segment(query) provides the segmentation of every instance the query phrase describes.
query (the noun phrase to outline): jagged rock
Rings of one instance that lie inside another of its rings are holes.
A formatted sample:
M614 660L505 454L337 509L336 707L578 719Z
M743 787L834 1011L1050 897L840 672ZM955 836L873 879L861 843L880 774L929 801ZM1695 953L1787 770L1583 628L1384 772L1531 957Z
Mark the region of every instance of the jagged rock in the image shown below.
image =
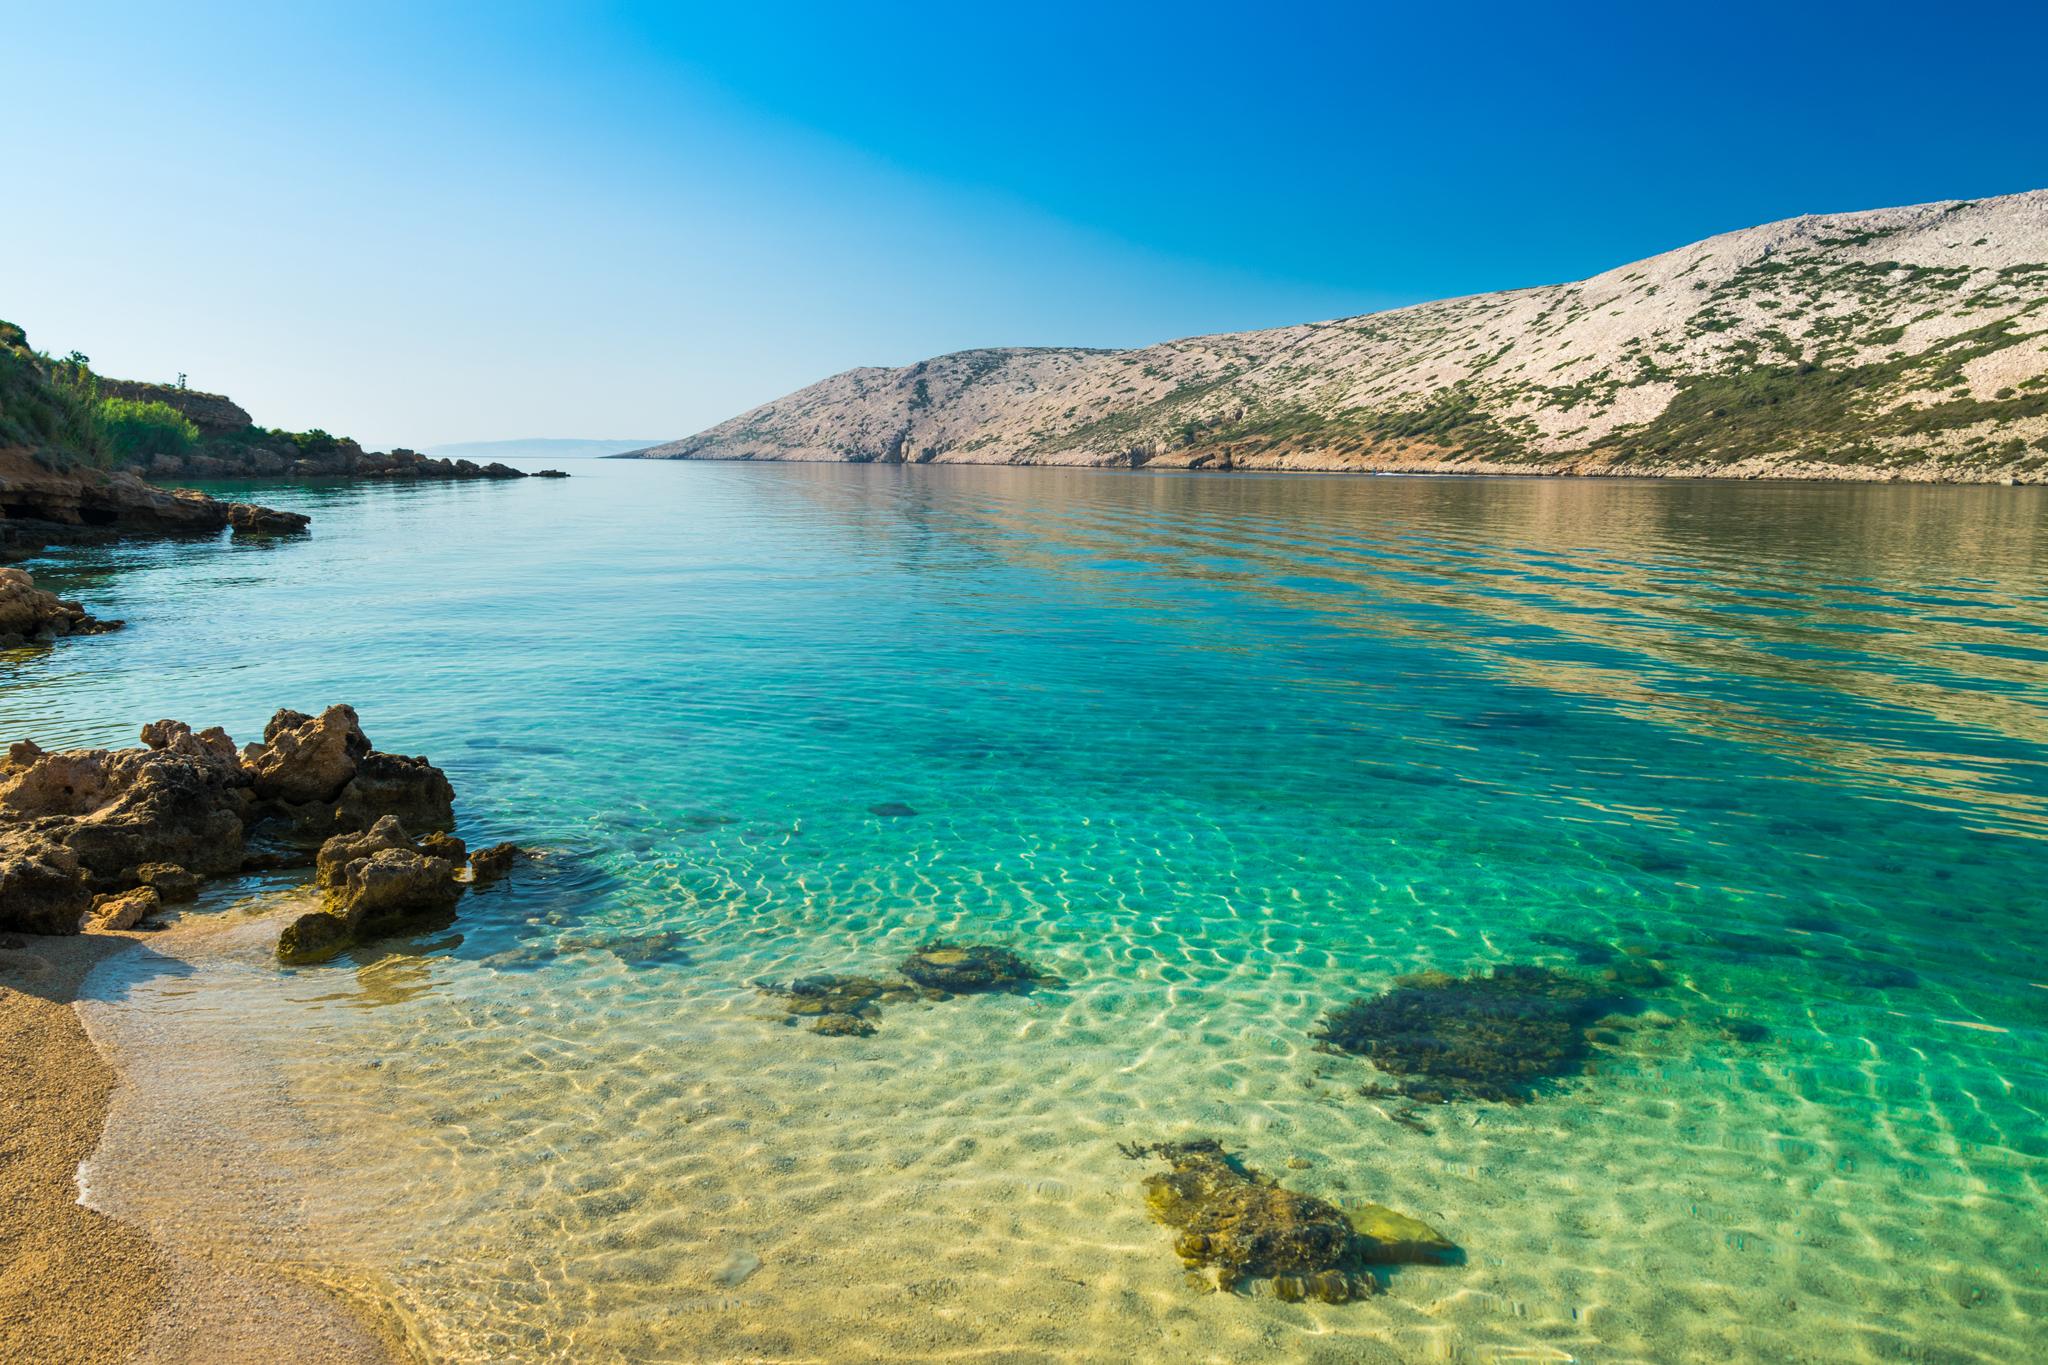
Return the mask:
M36 587L30 574L15 568L0 568L0 649L76 635L100 634L121 628L123 621L102 621L89 615L80 604L58 598L55 594Z
M311 518L305 515L244 503L232 503L228 509L229 523L236 537L269 537L301 533L308 529Z
M397 817L386 816L365 831L339 833L323 843L316 857L316 887L323 890L338 890L345 880L347 868L353 863L364 860L378 852L393 849L408 849L413 846Z
M181 903L196 899L201 882L198 875L179 865L167 863L147 863L136 868L136 877L143 885L153 888L163 903Z
M528 851L513 843L504 842L477 850L470 854L471 881L475 885L484 885L503 879L517 862L532 856Z
M263 744L246 746L241 757L260 798L293 804L326 803L338 800L371 749L352 707L336 704L315 717L287 709L278 711L265 728Z
M96 898L89 913L89 928L96 931L118 931L132 928L161 907L159 894L150 886L142 886L124 892L108 894Z
M455 878L460 865L460 855L461 842L439 833L415 845L396 818L386 816L368 831L336 834L322 846L316 864L316 884L323 892L324 909L301 916L280 935L277 955L286 963L303 964L327 959L360 940L422 917L452 909L464 888Z
M91 907L93 897L74 853L27 830L0 829L0 928L38 934L71 934L79 931L81 919Z
M161 489L126 471L109 472L9 450L0 452L0 560L26 557L47 544L143 537L216 534L229 525L228 505L192 489Z
M567 472L556 469L544 469L533 472L532 477L551 479L563 479L571 477Z
M263 742L238 750L219 727L197 732L182 722L161 719L142 728L143 749L45 751L31 741L17 742L0 757L0 927L43 933L77 933L96 893L118 895L146 886L157 902L190 900L205 878L305 863L311 852L310 838L342 831L349 838L323 850L318 880L339 895L347 891L347 865L389 850L430 865L438 884L429 892L408 893L395 879L398 868L389 859L340 905L345 938L389 903L450 904L461 889L452 881L468 852L460 840L438 832L415 844L405 830L451 825L453 792L443 774L424 760L373 751L351 708L337 705L314 717L285 709L272 718Z

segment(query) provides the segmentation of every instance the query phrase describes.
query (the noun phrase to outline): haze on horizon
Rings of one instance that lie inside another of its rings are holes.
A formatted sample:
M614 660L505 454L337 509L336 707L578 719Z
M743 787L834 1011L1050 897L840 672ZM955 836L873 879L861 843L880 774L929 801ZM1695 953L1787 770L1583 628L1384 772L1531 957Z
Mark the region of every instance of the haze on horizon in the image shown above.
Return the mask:
M0 57L11 202L0 218L0 311L47 351L84 350L102 372L228 392L266 425L327 428L381 446L632 432L679 437L836 371L982 345L1126 345L1357 313L1437 297L1574 279L1712 234L1806 212L1852 210L2048 187L2035 65L2048 39L2048 10L1996 3L1950 19L1900 5L1730 6L1652 14L1631 6L1584 6L1567 18L1499 4L1441 11L1303 4L1250 25L1238 9L1044 6L1032 21L931 7L886 19L814 4L744 13L630 3L580 13L547 6L199 5L36 8L10 14Z

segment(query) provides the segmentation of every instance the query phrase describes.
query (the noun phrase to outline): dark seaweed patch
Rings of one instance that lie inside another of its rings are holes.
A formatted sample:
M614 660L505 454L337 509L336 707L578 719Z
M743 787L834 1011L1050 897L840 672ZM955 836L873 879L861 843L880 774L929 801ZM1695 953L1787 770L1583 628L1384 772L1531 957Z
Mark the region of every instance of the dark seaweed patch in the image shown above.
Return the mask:
M1541 967L1513 965L1461 978L1433 971L1399 979L1379 996L1358 998L1326 1015L1316 1034L1326 1048L1363 1056L1396 1080L1395 1093L1433 1104L1466 1099L1519 1103L1529 1099L1540 1082L1582 1071L1588 1054L1586 1026L1625 1003L1608 987Z

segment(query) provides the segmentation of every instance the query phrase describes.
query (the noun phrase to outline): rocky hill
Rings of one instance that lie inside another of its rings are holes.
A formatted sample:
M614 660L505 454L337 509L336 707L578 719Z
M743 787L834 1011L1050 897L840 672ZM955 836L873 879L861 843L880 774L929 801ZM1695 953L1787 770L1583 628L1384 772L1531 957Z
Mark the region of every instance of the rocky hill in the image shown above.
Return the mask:
M961 352L901 368L851 369L688 438L638 452L644 458L993 463L1185 468L1608 474L2048 482L2048 190L1993 199L1803 217L1719 236L1578 282L1447 300L1336 321L1175 341L1136 350L1012 348Z

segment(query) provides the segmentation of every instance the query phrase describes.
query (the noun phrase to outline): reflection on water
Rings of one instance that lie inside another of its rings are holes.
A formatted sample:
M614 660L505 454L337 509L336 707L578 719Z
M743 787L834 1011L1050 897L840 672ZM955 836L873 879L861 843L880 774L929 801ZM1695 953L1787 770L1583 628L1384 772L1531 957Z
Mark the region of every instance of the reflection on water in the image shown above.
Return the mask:
M2007 1361L2043 1351L2048 984L2036 919L2048 866L2048 500L2033 490L1126 475L1034 470L583 464L566 484L264 490L317 520L304 542L71 551L37 572L128 632L0 658L0 736L107 743L164 714L253 734L275 706L355 702L374 740L447 765L471 842L515 838L550 850L528 876L470 899L455 927L325 968L282 973L266 957L278 896L220 905L96 977L92 1025L138 1081L90 1178L93 1202L165 1230L380 1287L432 1357L455 1359L1895 1359ZM1311 1048L1321 1012L1402 972L1534 961L1594 975L1641 959L1670 976L1597 1044L1591 1073L1522 1108L1468 1104L1416 1112L1360 1092L1370 1068ZM1310 1193L1409 1210L1468 1248L1468 1265L1402 1269L1382 1298L1346 1307L1191 1294L1115 1143L1211 1134ZM933 934L1007 942L1070 983L1062 992L895 1007L875 1037L834 1040L784 1028L753 985L818 971L879 972Z

